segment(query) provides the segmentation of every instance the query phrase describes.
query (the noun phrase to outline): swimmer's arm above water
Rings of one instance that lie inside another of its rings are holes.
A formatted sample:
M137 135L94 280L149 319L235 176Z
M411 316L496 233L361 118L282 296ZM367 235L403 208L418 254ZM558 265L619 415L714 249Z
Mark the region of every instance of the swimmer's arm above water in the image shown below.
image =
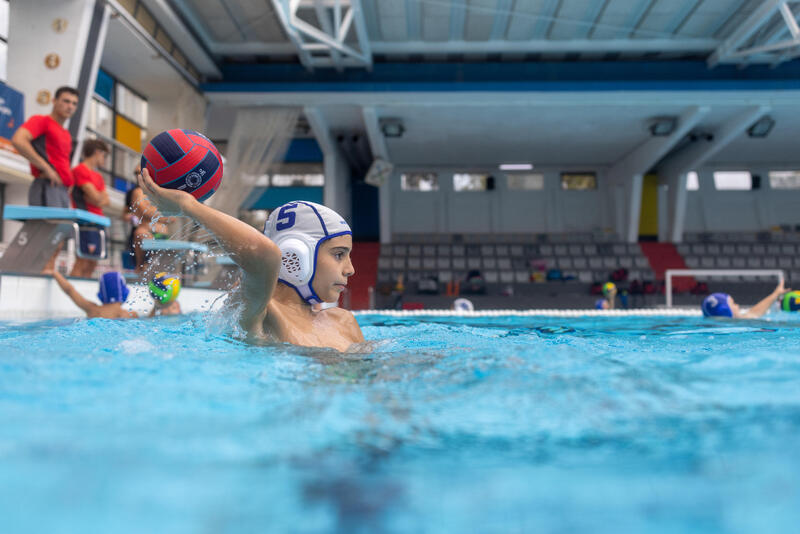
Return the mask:
M752 307L745 313L740 316L743 318L760 318L765 314L776 300L786 292L792 289L785 289L783 280L781 280L773 292Z
M182 191L163 188L154 183L145 168L138 177L139 184L158 210L165 215L183 215L191 218L212 233L234 262L243 270L242 291L245 306L240 321L241 326L252 334L260 334L260 329L267 310L267 306L277 283L281 259L280 249L272 241L250 225L201 203L188 193Z
M92 312L97 306L97 305L89 301L79 294L75 288L56 270L52 275L64 293L81 309L88 314Z

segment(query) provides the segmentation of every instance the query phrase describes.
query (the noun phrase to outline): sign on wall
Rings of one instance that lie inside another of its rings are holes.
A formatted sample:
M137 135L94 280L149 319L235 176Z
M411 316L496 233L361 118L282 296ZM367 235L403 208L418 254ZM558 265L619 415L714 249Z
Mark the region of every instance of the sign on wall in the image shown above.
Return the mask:
M24 121L24 95L0 81L0 149L10 150L16 152L10 142L11 138L16 130Z

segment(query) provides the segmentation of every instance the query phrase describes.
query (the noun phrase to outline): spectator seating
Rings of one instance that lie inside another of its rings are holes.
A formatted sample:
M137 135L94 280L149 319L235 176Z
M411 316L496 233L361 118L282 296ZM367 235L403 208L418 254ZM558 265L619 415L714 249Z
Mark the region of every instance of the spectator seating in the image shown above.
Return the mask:
M796 234L746 233L733 233L707 234L687 234L687 242L675 246L690 269L781 269L785 271L789 280L800 281L800 240L795 239ZM730 281L740 281L746 279L739 276L721 278ZM760 276L756 280L771 281L774 277ZM710 278L699 276L698 280L708 281ZM710 239L718 240L710 243Z
M637 244L601 241L590 241L593 235L563 236L526 236L528 241L524 242L519 236L487 236L493 240L472 239L479 242L453 242L452 236L407 235L395 236L398 242L382 245L378 265L378 283L390 283L402 274L408 282L413 283L425 278L436 278L441 283L464 280L469 270L480 270L487 283L526 284L531 282L533 272L557 269L566 277L585 283L608 281L611 272L622 267L629 270L629 279L652 280L653 276L649 263Z

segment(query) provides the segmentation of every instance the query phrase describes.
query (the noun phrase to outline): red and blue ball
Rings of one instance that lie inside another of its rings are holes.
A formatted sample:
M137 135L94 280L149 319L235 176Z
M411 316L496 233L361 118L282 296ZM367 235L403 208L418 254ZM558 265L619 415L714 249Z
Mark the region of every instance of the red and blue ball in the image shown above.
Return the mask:
M162 132L152 139L145 149L141 159L141 169L146 168L156 184L162 187L181 190L189 193L202 202L211 196L220 185L223 172L222 158L218 150L208 138L198 132L182 129L173 129Z

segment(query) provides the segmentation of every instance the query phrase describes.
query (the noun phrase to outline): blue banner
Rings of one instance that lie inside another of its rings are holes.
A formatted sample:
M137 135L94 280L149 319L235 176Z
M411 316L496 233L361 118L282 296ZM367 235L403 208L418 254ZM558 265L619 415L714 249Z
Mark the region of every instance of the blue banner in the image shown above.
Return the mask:
M0 148L13 150L10 141L15 131L24 121L24 95L0 81Z

